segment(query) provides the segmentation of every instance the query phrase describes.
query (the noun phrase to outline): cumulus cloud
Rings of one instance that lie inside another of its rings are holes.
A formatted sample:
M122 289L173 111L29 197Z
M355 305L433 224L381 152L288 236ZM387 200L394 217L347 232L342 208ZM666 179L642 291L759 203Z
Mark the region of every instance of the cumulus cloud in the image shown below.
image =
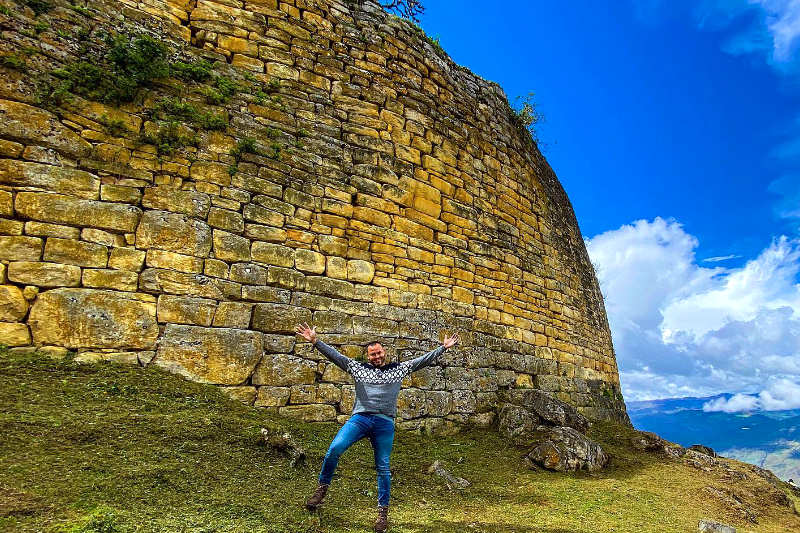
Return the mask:
M708 412L722 411L727 413L745 412L757 410L774 411L800 408L800 385L788 379L780 379L775 381L766 389L762 391L757 395L736 394L727 399L722 397L703 404L703 411Z
M627 398L641 400L679 396L701 396L729 392L749 392L761 390L769 379L787 379L800 383L800 286L796 282L800 266L800 242L783 237L776 239L755 258L738 268L700 266L694 252L699 242L676 221L656 218L651 221L641 220L587 240L587 249L596 267L612 330L624 392Z

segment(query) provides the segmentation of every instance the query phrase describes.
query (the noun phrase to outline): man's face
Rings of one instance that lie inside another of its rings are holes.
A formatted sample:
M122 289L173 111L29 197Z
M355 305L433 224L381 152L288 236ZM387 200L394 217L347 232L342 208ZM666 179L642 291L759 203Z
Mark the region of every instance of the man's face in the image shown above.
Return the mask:
M385 365L385 351L381 344L378 343L368 346L367 351L367 357L371 365L379 367Z

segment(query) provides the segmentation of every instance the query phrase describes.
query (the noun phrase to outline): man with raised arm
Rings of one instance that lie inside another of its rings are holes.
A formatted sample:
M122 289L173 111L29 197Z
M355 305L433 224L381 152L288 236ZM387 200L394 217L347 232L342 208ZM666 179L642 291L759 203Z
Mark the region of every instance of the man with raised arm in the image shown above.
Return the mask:
M363 438L369 438L374 454L378 488L378 518L375 524L375 532L385 532L388 526L388 508L390 493L390 477L389 460L394 437L394 421L397 399L403 378L411 373L434 363L443 352L458 342L458 334L446 338L442 345L424 355L408 361L387 363L384 347L376 340L366 346L368 363L352 360L318 339L315 329L306 324L297 324L296 331L319 350L328 359L353 377L355 385L355 400L351 416L333 439L325 456L319 478L319 485L305 506L313 511L322 504L340 457L351 445Z

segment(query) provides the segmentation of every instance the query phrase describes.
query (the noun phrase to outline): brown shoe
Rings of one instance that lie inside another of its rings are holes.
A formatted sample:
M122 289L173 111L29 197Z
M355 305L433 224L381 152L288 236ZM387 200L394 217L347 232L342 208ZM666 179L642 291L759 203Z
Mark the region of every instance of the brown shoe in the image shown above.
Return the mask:
M310 511L314 511L322 504L328 489L330 485L326 484L319 484L314 493L305 504L306 508Z
M385 532L388 528L388 506L378 506L378 517L375 524L374 529L375 533L381 533Z

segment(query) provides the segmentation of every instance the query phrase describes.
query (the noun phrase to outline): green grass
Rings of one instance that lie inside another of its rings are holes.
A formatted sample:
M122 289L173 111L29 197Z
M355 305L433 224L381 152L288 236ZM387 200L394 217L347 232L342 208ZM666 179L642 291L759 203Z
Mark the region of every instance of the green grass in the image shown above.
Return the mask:
M167 531L242 532L371 532L377 500L371 449L365 440L356 444L342 458L328 500L320 514L309 515L301 505L314 489L321 460L339 425L303 423L274 416L231 400L215 387L189 382L154 367L142 368L114 364L78 365L68 358L59 362L37 354L0 354L0 531L123 532ZM612 465L600 473L567 475L527 469L521 457L524 450L512 447L493 430L472 430L450 437L423 436L401 431L397 432L392 459L393 479L390 519L393 533L475 531L564 533L621 531L654 532L695 530L700 517L718 518L741 527L746 526L705 495L703 486L722 484L710 474L623 446L629 429L611 425L596 425L592 434L612 455ZM258 433L262 426L289 430L309 451L308 465L293 469L285 456L264 446ZM744 527L745 531L784 531L800 527L800 520L786 508L759 507L760 525ZM449 491L443 481L424 472L434 459L440 459L450 471L473 482L463 491Z

